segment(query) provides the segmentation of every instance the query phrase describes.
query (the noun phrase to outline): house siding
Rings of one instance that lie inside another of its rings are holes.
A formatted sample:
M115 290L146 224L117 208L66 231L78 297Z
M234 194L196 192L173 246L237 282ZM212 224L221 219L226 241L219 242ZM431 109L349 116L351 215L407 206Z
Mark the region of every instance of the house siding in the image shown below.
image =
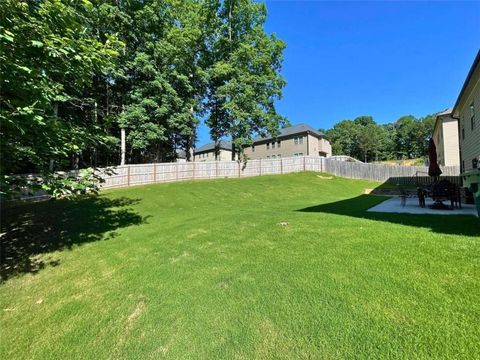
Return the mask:
M332 154L332 149L331 145L329 141L323 138L318 140L319 142L319 152L325 153L326 155L326 157L330 157Z
M214 150L210 151L200 153L196 153L194 157L194 160L200 162L211 161L215 161L215 154ZM232 157L232 152L228 150L222 149L220 149L219 154L217 160L220 161L230 161Z
M472 160L480 157L480 79L477 79L476 83L472 91L468 95L461 108L459 108L460 128L460 154L462 162L462 171L468 171L473 169ZM470 104L474 103L475 115L475 127L472 131L471 124L471 113ZM462 135L462 129L464 130L465 136Z
M300 134L287 138L282 138L278 140L271 140L259 142L254 144L255 151L252 151L252 147L247 147L244 151L249 159L261 159L272 158L273 156L278 157L279 154L282 157L291 157L295 154L303 153L302 154L307 156L307 134ZM298 136L303 138L303 144L295 144L294 137ZM272 143L275 142L275 148L272 148ZM278 142L279 140L282 146L278 147ZM308 142L309 147L311 139L309 137ZM267 150L267 142L269 146Z

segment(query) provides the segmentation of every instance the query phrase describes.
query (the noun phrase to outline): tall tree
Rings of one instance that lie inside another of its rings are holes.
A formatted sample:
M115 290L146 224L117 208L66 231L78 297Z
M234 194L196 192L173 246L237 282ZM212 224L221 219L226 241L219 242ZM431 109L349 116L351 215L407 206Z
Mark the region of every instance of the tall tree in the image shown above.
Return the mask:
M282 54L285 44L274 35L267 35L263 28L266 17L266 6L262 4L246 0L228 0L223 2L216 2L218 18L218 35L214 37L214 43L212 44L213 62L209 72L209 88L210 100L207 104L209 113L207 123L211 128L212 137L216 140L225 135L229 135L232 139L232 160L238 153L242 158L244 146L251 144L253 135L258 133L263 134L268 133L275 135L280 127L285 123L285 119L277 113L275 106L275 100L281 98L281 90L286 83L280 74L282 59Z
M0 3L0 36L1 101L0 108L1 132L1 173L10 173L48 171L53 161L57 169L70 168L70 156L104 141L103 132L98 126L96 116L96 102L91 97L88 91L96 74L106 74L114 63L120 44L114 36L106 36L101 41L93 31L92 22L94 7L88 0L81 2L73 2L56 0L34 1L5 0Z

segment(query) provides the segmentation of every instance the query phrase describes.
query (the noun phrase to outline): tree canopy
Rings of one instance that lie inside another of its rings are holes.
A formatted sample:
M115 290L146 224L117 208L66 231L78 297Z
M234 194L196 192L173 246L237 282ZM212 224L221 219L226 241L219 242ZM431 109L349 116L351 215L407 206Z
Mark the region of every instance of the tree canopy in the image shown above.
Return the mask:
M126 131L127 162L169 161L175 159L177 149L190 150L195 145L197 126L204 119L216 141L227 135L232 138L236 152L240 153L256 133L275 133L286 121L275 109L275 100L280 98L285 81L280 74L284 43L275 36L264 31L266 5L250 0L157 0L135 1L100 0L5 0L0 3L0 67L2 74L0 108L1 132L1 175L52 171L119 164L121 132Z
M366 162L370 161L385 160L393 160L422 158L426 156L428 151L428 141L431 136L435 122L435 114L416 119L413 115L404 116L394 122L380 125L376 123L372 116L360 116L353 120L343 120L337 123L325 133L332 143L332 151L334 155L348 155Z

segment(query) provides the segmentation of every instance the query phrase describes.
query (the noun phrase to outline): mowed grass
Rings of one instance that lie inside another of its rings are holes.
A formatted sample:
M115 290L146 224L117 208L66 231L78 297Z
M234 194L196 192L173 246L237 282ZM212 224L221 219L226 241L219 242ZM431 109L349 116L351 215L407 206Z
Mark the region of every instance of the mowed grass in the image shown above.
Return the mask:
M24 244L16 248L10 243L8 250L15 259L7 259L17 272L0 285L1 324L0 359L304 359L479 359L480 351L480 223L477 218L465 216L423 216L367 213L366 209L385 198L363 194L364 189L380 185L373 182L323 178L313 172L288 175L165 184L106 191L97 199L40 203L8 210L1 227L8 237Z

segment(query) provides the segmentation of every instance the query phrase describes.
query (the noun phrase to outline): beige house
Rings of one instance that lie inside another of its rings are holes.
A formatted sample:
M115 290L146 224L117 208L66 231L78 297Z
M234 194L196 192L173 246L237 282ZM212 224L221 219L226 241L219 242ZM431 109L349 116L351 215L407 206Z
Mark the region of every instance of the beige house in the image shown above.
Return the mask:
M480 169L480 52L479 50L463 86L453 109L452 116L459 120L459 142L461 166L462 173L469 172L473 170Z
M215 155L215 144L214 142L204 145L196 150L194 153L194 161L204 162L205 161L232 161L232 143L227 141L221 140L218 145L219 149L218 155L216 160Z
M306 156L317 156L328 157L332 154L330 142L326 139L324 134L305 124L300 124L286 128L281 129L279 134L276 138L268 137L263 138L259 137L254 139L252 146L245 148L245 154L250 159L272 159L285 157Z
M452 117L452 109L448 109L437 114L433 134L433 138L436 145L438 164L444 166L456 166L460 165L458 130L458 120Z

